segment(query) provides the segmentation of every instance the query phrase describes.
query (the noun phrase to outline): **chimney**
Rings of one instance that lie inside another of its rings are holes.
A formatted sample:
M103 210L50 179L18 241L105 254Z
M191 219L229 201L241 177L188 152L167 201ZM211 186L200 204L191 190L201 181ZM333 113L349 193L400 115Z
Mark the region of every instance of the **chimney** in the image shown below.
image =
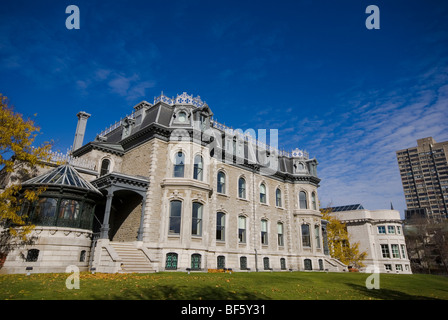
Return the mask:
M75 136L73 145L72 150L72 152L76 150L82 146L86 128L87 120L91 115L83 111L82 111L77 114L78 120Z

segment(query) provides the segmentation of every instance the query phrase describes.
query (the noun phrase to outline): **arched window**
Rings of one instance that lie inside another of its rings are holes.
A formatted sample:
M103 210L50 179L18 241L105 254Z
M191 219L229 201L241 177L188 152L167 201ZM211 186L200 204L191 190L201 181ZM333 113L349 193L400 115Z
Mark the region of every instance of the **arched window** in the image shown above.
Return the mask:
M226 193L225 182L226 176L225 178L225 173L221 171L219 171L217 177L217 192L220 193L224 194Z
M302 224L301 228L302 236L302 243L303 247L311 247L310 234L310 229L308 224Z
M268 224L267 220L263 219L261 221L261 241L262 245L267 245L268 243Z
M238 181L238 194L239 198L246 199L246 182L244 178L242 177L240 177Z
M192 222L192 235L199 236L203 235L202 234L202 228L203 210L203 206L202 204L197 202L193 202Z
M183 152L179 151L176 155L174 161L174 169L173 176L176 177L184 177L184 176L185 156L184 156Z
M171 253L167 253L166 258L165 270L176 270L177 268L178 254L173 252L169 252Z
M80 253L80 257L79 262L85 262L86 256L86 250L82 250Z
M178 117L178 121L181 122L186 122L187 116L187 115L184 111L180 111L177 116Z
M246 217L242 216L239 216L238 219L238 231L239 243L246 243Z
M281 191L278 187L276 190L276 206L278 207L282 207L282 198Z
M309 259L305 259L304 262L304 266L305 270L312 270L312 261Z
M262 203L266 203L266 188L265 184L262 183L260 186L260 202Z
M280 264L281 270L286 270L286 259L284 258L280 258Z
M191 269L194 270L200 270L201 268L201 255L199 254L192 254L191 259Z
M319 225L315 225L314 228L314 232L316 243L316 248L321 248L320 239L320 227Z
M316 196L315 192L312 192L311 197L312 204L312 208L313 210L317 210L317 207Z
M220 269L224 269L225 267L225 256L221 256L223 255L217 257L217 268Z
M305 192L304 191L300 191L299 196L299 205L300 209L308 209L307 202L307 196Z
M247 270L247 257L243 256L241 257L240 258L240 269L243 270Z
M283 223L279 222L277 223L278 235L278 246L284 246L283 228Z
M38 259L39 254L39 250L37 249L31 249L27 251L26 262L36 262Z
M264 271L265 270L270 270L269 262L269 258L268 257L264 257L263 260Z
M221 212L219 212L217 213L216 232L216 240L224 241L225 239L225 214Z
M101 176L103 176L107 174L108 172L109 174L110 164L110 160L108 159L103 159L101 164L100 175Z
M177 200L174 200L170 202L170 209L169 230L169 234L180 234L181 220L182 202Z
M203 179L203 160L202 156L198 155L196 155L194 159L194 168L193 177L194 179L202 181Z

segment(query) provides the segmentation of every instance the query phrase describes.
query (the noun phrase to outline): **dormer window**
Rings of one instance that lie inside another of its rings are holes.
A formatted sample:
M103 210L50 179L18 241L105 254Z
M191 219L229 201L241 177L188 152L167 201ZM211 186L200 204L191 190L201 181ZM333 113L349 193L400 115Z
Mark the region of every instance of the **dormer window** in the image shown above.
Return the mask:
M182 111L178 113L178 121L181 122L186 122L187 118L187 114L183 111Z
M100 175L101 176L103 176L109 173L110 167L110 160L108 159L103 159L101 164Z
M206 116L202 114L200 116L200 127L201 131L205 131L206 129Z

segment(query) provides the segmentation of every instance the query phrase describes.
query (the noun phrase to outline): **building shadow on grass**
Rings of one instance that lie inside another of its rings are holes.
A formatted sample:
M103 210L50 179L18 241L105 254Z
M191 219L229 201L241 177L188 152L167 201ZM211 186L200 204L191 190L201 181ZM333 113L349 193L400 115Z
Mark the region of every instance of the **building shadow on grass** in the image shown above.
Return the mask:
M346 285L357 291L359 293L364 295L369 298L375 299L390 300L440 300L440 299L423 296L407 294L407 293L401 291L386 289L368 289L364 286L358 285L351 283L346 283Z
M106 299L121 300L137 300L141 299L146 300L268 300L270 298L262 294L257 294L246 291L233 291L220 287L213 287L209 286L201 287L172 286L168 285L163 285L159 286L155 286L150 288L144 287L128 290L116 294L108 297ZM97 299L105 299L104 297L97 297Z

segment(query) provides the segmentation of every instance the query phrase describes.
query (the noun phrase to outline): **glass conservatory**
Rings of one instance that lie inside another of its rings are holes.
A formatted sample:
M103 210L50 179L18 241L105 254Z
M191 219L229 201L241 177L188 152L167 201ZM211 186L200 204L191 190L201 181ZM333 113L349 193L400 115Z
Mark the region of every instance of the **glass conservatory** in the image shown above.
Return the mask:
M91 230L93 221L96 200L102 195L94 186L80 176L80 174L70 165L62 165L44 174L31 179L22 184L23 189L46 186L46 190L40 195L39 200L33 203L26 201L22 206L21 215L28 217L28 221L37 226L55 226L75 228Z

